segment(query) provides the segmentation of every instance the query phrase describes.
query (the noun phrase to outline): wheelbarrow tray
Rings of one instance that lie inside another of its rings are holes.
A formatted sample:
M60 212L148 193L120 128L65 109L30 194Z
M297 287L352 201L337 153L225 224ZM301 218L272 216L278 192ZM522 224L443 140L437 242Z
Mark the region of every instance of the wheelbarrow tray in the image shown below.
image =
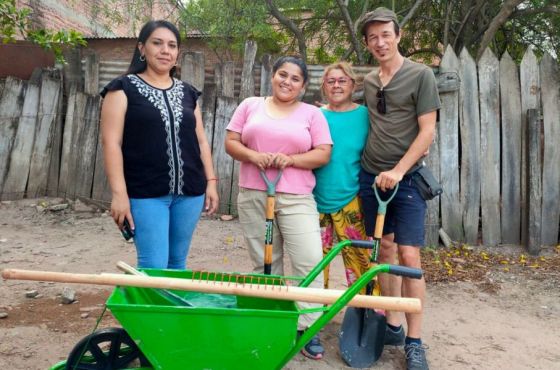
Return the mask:
M194 307L178 306L169 301L152 289L128 287L117 287L107 301L107 306L150 362L154 369L229 369L273 369L295 346L299 313L294 302L241 296L198 293L196 292L172 291L189 302L194 303ZM143 271L152 276L193 279L193 271L183 271L147 269ZM267 276L267 284L281 284L282 279ZM203 279L224 281L224 277L208 275Z

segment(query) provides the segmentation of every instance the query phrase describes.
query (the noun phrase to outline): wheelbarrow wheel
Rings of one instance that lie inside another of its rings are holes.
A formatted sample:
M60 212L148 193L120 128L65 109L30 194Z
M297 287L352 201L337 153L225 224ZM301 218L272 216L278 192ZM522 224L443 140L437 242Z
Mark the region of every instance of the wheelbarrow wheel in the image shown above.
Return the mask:
M136 344L123 328L106 328L96 331L79 341L70 353L66 362L66 370L114 370L144 367L152 368L150 363L142 353Z

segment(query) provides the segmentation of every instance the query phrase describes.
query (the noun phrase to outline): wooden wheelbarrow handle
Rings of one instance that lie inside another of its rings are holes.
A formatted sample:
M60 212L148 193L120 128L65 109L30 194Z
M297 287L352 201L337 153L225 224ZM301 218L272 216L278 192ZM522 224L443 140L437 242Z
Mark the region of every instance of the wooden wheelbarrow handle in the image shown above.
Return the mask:
M4 279L26 280L90 284L117 286L126 286L193 291L209 293L235 295L282 300L297 301L331 305L346 291L340 290L308 288L304 288L292 286L278 286L272 285L215 281L160 277L140 276L105 273L101 274L86 274L10 269L6 269L1 272ZM419 313L421 309L420 299L411 298L355 295L349 302L348 306L368 308L372 308L411 313Z

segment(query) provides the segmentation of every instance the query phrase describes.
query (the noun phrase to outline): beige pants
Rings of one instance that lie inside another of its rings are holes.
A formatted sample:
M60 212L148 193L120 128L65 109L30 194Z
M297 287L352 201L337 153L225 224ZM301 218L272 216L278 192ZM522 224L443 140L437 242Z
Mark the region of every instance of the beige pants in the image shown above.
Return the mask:
M291 261L292 274L296 276L305 276L322 260L322 246L319 223L319 216L313 195L298 195L283 193L276 193L275 217L273 231L273 247L272 274L285 275L283 259L285 252ZM240 188L238 199L238 206L239 218L255 272L263 274L264 266L264 251L266 192L262 191ZM300 315L298 330L304 330L320 317L321 312ZM323 288L323 273L318 276L308 287ZM298 306L302 309L320 307L320 304L298 302Z

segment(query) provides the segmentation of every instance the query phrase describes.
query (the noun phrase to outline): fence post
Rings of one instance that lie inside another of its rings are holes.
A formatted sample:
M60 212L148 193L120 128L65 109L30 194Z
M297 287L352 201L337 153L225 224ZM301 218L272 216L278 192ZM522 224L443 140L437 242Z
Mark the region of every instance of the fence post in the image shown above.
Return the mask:
M542 245L555 245L559 243L560 201L560 145L560 73L557 61L556 62L547 52L540 63L541 96L543 111L543 130L544 144L543 151L542 206Z
M521 117L522 128L521 132L522 148L527 149L527 135L528 129L527 125L529 121L526 113L530 109L539 109L540 105L539 98L540 88L539 75L539 71L537 59L531 47L529 47L523 57L520 67L521 101L521 111L523 116ZM527 245L528 241L527 230L528 232L528 198L527 200L528 188L527 180L528 176L526 163L527 164L527 151L522 149L521 169L521 245Z
M261 57L261 71L260 92L260 96L271 96L271 84L272 68L272 64L271 55L266 54Z
M12 77L8 77L5 82L2 95L0 102L0 190L2 190L4 181L8 170L7 165L9 159L15 136L19 118L23 108L23 101L25 94L25 83L18 79Z
M500 151L501 147L500 138L499 66L498 60L488 47L482 55L478 63L479 84L483 88L479 89L480 105L480 122L481 126L480 135L481 175L481 199L482 241L485 246L497 246L501 241L500 198Z
M501 225L502 243L519 245L520 241L521 211L521 154L523 150L521 146L522 125L521 120L521 107L519 77L516 64L506 51L502 56L500 63L500 88L502 120L501 125L502 155L501 178Z
M85 58L84 84L84 93L91 95L97 95L99 92L99 58L98 54L94 52Z
M187 82L197 89L202 92L204 90L205 72L205 60L203 52L188 51L183 53L181 65L181 79Z
M38 83L28 83L23 104L21 115L16 126L16 132L9 162L5 162L7 166L5 179L2 190L4 200L12 200L24 198L25 190L27 184L33 146L33 139L35 135L35 131L38 109L40 88Z
M41 80L41 85L38 114L30 168L29 173L29 178L27 186L27 195L30 197L35 197L39 195L44 195L47 188L50 164L52 156L54 141L54 135L56 131L57 112L59 97L62 93L61 84L60 80L53 79L44 73Z
M241 77L241 84L240 88L239 101L251 96L254 96L254 83L253 70L257 49L257 43L253 40L247 40L245 44L245 51L244 56L243 67Z
M535 109L528 109L527 114L527 177L528 192L527 197L528 218L527 241L527 250L532 255L538 255L540 251L541 245L542 203L542 188L541 177L542 159L541 152L542 148L541 141L541 121L539 111Z
M221 76L222 78L221 83L222 91L218 91L218 96L231 97L233 98L235 95L235 66L233 61L229 61L222 64L222 72Z

